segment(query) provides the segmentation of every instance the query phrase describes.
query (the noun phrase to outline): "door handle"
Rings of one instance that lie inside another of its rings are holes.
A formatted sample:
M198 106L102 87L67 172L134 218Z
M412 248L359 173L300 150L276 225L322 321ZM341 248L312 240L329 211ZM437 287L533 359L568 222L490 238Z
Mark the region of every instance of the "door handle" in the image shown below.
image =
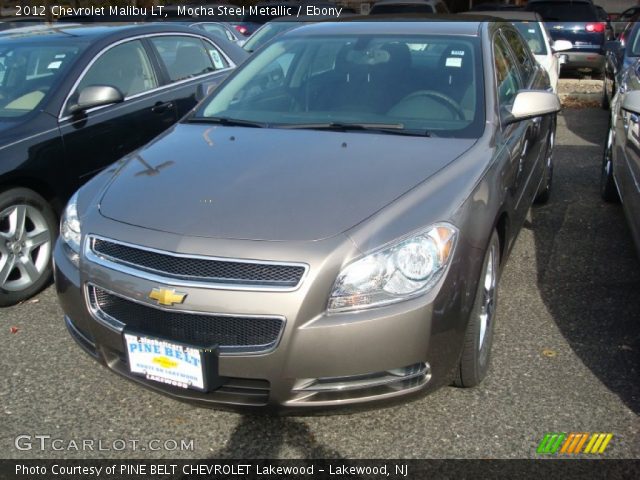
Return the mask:
M172 109L174 105L173 102L167 102L163 103L161 102L157 102L152 108L152 112L155 113L159 114L167 112L167 111Z

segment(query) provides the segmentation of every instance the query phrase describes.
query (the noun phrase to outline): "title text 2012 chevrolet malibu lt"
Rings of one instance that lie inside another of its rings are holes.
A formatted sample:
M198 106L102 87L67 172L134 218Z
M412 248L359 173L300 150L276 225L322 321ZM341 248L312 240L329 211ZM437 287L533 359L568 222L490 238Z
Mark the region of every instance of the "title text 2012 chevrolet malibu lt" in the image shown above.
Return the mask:
M305 26L285 34L244 65L184 121L84 186L67 205L55 251L57 289L71 334L93 356L115 372L173 397L218 406L260 406L290 410L381 401L417 394L452 381L464 387L478 385L488 370L499 272L534 198L545 200L549 194L557 96L547 91L549 81L512 25L504 23L444 22L341 22Z

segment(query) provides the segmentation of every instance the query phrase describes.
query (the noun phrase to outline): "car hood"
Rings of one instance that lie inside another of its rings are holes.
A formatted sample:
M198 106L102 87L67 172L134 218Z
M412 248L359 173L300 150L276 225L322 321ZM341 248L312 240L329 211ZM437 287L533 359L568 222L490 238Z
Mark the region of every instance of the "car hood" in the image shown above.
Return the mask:
M5 120L0 118L0 135L4 136L9 135L15 136L13 134L17 133L18 128L21 126L21 122Z
M470 148L476 140L415 137L358 132L352 133L303 130L262 129L191 124L178 124L166 134L127 158L114 175L100 202L101 215L114 220L149 229L185 235L216 238L282 241L306 241L324 239L340 233L361 222L445 166Z

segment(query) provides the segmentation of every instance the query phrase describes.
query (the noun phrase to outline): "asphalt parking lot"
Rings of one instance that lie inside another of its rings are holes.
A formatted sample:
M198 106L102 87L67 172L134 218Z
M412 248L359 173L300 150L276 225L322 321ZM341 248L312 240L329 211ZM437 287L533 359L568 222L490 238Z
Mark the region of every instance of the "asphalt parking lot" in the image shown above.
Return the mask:
M640 458L640 317L640 268L620 206L603 204L598 195L599 168L608 115L599 109L565 110L559 118L554 189L549 205L534 208L503 273L492 369L482 386L468 391L447 387L410 404L347 415L279 418L245 415L198 408L154 394L110 373L80 350L65 330L53 287L31 301L0 312L0 456L11 458L126 458L215 458L219 457L242 458L512 458L533 457L539 442L547 432L610 432L615 435L603 457L610 458ZM14 438L19 435L50 435L61 446L72 440L99 439L111 450L41 450L34 440L32 449L18 450ZM133 451L132 438L144 449L150 440L193 440L193 450ZM127 441L127 448L121 449L118 439Z

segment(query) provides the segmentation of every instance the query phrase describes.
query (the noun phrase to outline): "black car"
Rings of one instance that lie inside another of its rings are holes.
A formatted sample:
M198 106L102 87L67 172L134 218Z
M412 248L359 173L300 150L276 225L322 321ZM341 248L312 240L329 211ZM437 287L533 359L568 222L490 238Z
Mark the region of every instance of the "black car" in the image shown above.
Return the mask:
M562 40L572 41L573 49L563 52L564 62L562 67L563 71L569 70L588 69L597 74L602 73L604 66L604 47L607 31L607 24L601 17L591 0L529 0L525 10L534 11L541 15L553 41Z
M608 41L615 39L615 34L612 22L611 21L609 15L604 8L597 5L594 5L597 15L599 21L605 24L605 40Z
M65 202L78 187L95 174L124 155L142 146L172 125L196 105L196 94L203 83L216 84L248 56L241 48L204 32L185 27L164 24L160 25L59 26L0 36L0 306L14 304L34 294L46 284L51 274L51 251L58 227L58 215Z

